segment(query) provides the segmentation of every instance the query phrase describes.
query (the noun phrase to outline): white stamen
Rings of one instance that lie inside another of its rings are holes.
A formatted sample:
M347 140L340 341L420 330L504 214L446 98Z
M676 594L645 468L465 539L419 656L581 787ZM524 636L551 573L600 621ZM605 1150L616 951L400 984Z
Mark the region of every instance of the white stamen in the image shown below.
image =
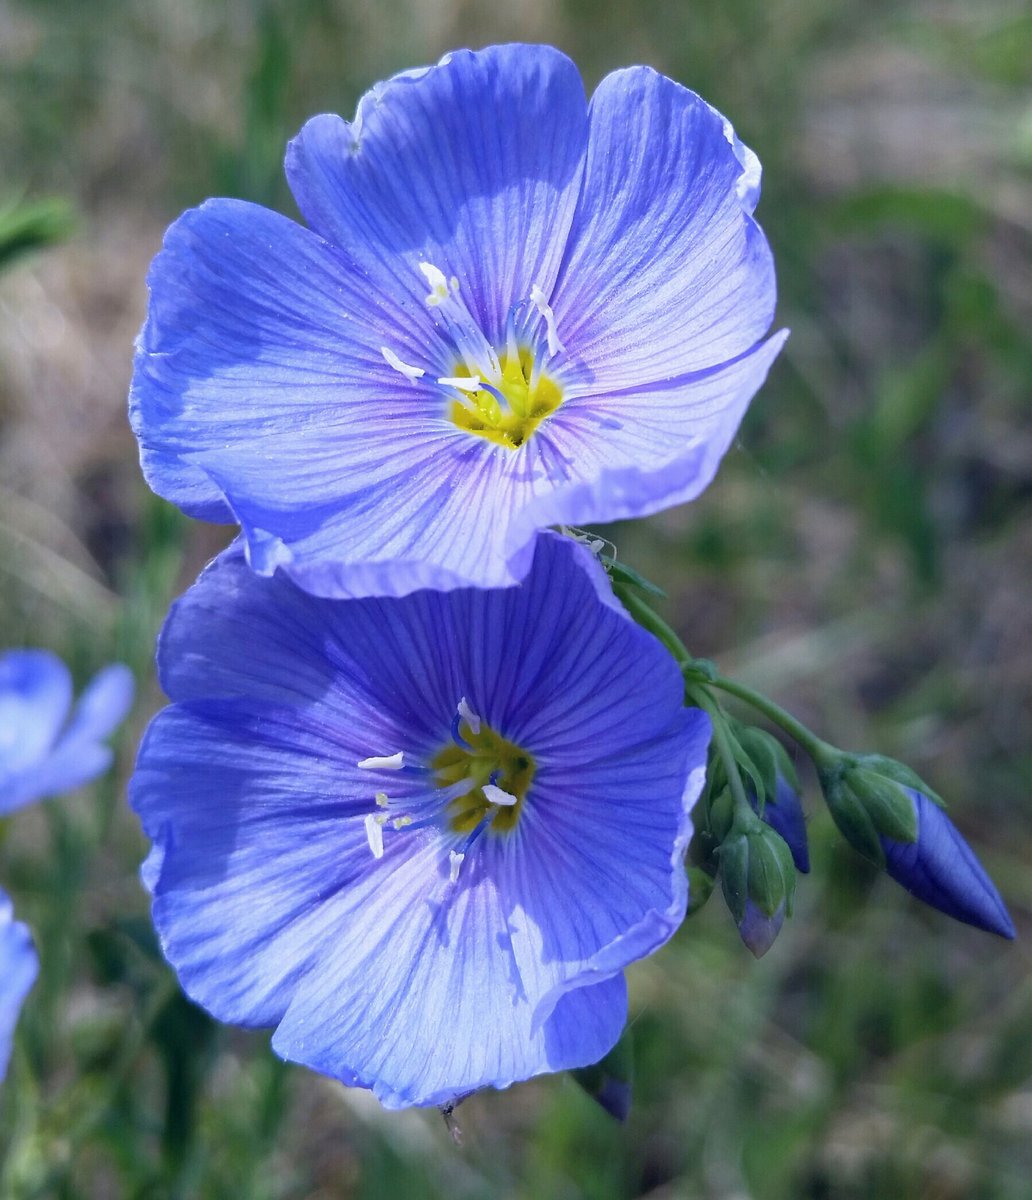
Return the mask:
M377 818L377 814L368 814L364 820L365 831L368 844L375 859L381 859L384 853L383 834L383 829Z
M378 807L383 808L387 808L389 804L389 799L386 793L382 792L377 792L375 795L375 802Z
M491 804L508 807L513 806L518 803L518 797L507 792L494 784L489 783L484 785L482 789L485 799Z
M477 735L480 733L481 723L479 716L472 711L465 697L462 697L458 703L457 710L460 717L465 721L473 735Z
M382 345L380 349L382 355L389 366L410 380L418 379L426 373L424 369L406 364L388 347Z
M549 355L553 356L565 348L558 335L557 325L553 310L547 302L544 291L539 285L533 283L530 293L530 299L546 322L547 338Z
M365 758L357 762L357 767L366 770L401 770L404 766L404 753L400 751L388 756L373 756Z
M606 543L604 539L598 538L588 540L587 544L588 548L593 555L599 555L605 547Z
M454 884L458 878L460 869L465 857L463 853L455 851L449 851L449 881Z
M419 267L431 289L430 293L425 297L425 302L428 306L437 307L444 303L450 297L449 282L441 270L429 262L420 262ZM453 278L452 287L457 289L457 281Z
M465 377L442 377L437 380L438 384L445 386L451 386L468 393L474 393L480 390L482 386L482 380L477 376Z

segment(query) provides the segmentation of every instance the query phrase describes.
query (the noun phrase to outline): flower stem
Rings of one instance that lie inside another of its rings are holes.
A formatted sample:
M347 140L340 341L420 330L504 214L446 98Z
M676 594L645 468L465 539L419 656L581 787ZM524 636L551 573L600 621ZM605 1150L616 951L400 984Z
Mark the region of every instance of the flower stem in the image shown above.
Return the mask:
M840 758L839 751L818 737L789 713L767 697L744 684L715 673L709 680L710 685L736 697L753 707L792 738L811 757L818 768Z

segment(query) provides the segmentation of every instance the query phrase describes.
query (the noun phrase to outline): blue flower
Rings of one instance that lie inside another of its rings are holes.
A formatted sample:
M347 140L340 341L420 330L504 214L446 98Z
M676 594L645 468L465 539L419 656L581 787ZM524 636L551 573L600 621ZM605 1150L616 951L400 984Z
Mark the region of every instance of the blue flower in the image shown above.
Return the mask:
M281 574L265 580L249 570L237 545L221 556L173 608L159 643L159 673L172 704L155 718L142 745L129 797L155 847L143 869L163 949L189 995L220 1019L249 1026L277 1026L272 1045L280 1055L375 1093L386 1107L443 1104L474 1090L597 1061L616 1043L627 1016L623 967L665 943L684 917L689 810L702 786L710 725L704 713L682 707L683 682L670 656L619 608L597 563L570 539L544 535L524 585L510 589L425 591L404 598L329 600L304 593Z
M9 897L0 889L0 1081L4 1077L9 1061L14 1031L21 1006L36 977L38 962L28 930L24 925L13 920L13 912Z
M93 678L72 710L72 682L67 668L57 656L42 650L12 650L0 655L0 816L37 799L77 787L99 775L111 764L112 751L102 742L124 718L132 701L133 681L127 667L117 664L106 667Z
M187 212L170 228L149 276L150 309L139 339L129 406L146 476L154 490L197 518L242 524L250 566L266 576L281 566L304 590L327 596L403 595L422 587L507 586L527 574L537 529L641 516L693 498L708 484L785 337L765 338L775 307L771 251L751 214L759 195L760 165L722 116L687 89L643 66L605 77L588 106L574 63L550 47L517 45L451 53L435 67L405 72L371 89L350 124L332 114L313 117L287 149L286 174L308 229L254 204L219 199Z
M767 797L761 819L782 837L790 849L795 867L802 873L809 873L810 867L806 821L797 787L778 769L776 779L774 796ZM758 810L758 802L754 793L750 792L750 800L754 809Z
M917 839L913 842L897 841L881 835L880 840L886 856L886 869L889 875L919 899L958 920L1009 939L1015 936L1014 925L999 893L965 840L942 808L916 789L904 788L913 801L917 820Z

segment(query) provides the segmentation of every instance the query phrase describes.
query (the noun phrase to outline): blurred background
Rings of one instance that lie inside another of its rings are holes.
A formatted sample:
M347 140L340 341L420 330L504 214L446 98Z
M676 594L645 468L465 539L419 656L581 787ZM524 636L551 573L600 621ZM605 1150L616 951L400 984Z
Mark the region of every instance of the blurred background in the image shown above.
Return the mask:
M42 975L24 1011L16 1056L0 1095L0 1197L28 1197L483 1198L794 1200L885 1198L1020 1200L1032 1194L1032 983L1029 972L1032 607L1027 596L1032 543L1032 13L1011 1L834 0L526 0L0 0L0 223L11 249L0 278L0 646L45 645L65 656L80 682L113 657L132 665L141 691L112 776L90 789L22 812L0 827L0 877L42 948ZM644 61L695 89L728 115L765 164L760 219L775 250L782 324L793 333L711 490L697 503L642 524L608 529L622 556L667 588L663 610L692 649L785 703L833 743L902 757L938 788L1010 904L1020 939L1010 945L924 909L840 844L804 770L815 869L799 886L796 915L761 964L746 952L719 897L690 919L669 947L630 972L637 1061L635 1108L620 1128L563 1076L473 1098L457 1111L465 1146L456 1149L437 1111L385 1114L371 1098L274 1060L266 1036L219 1028L181 997L156 951L137 871L145 846L123 796L137 739L161 699L152 677L152 642L168 605L228 534L187 521L143 486L124 412L133 338L144 314L146 268L172 218L212 194L244 197L295 213L280 170L285 142L313 112L352 113L359 93L380 78L456 47L513 39L553 41L577 59L589 89L611 68Z

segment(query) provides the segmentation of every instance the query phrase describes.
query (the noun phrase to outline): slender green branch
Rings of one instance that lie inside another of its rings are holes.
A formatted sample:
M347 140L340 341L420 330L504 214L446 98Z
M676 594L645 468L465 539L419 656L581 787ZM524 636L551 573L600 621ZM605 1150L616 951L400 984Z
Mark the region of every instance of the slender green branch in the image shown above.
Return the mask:
M718 701L711 695L707 688L701 685L694 685L689 690L690 698L711 717L713 732L713 741L724 768L736 812L753 817L753 809L748 799L728 733L727 720Z
M816 766L827 765L841 756L833 747L819 738L789 713L767 697L743 684L717 674L710 679L711 685L743 701L761 713L797 742L800 746L813 760Z
M695 660L673 629L652 609L650 605L631 588L615 587L614 590L621 602L638 624L653 634L671 653L682 669L692 664Z

